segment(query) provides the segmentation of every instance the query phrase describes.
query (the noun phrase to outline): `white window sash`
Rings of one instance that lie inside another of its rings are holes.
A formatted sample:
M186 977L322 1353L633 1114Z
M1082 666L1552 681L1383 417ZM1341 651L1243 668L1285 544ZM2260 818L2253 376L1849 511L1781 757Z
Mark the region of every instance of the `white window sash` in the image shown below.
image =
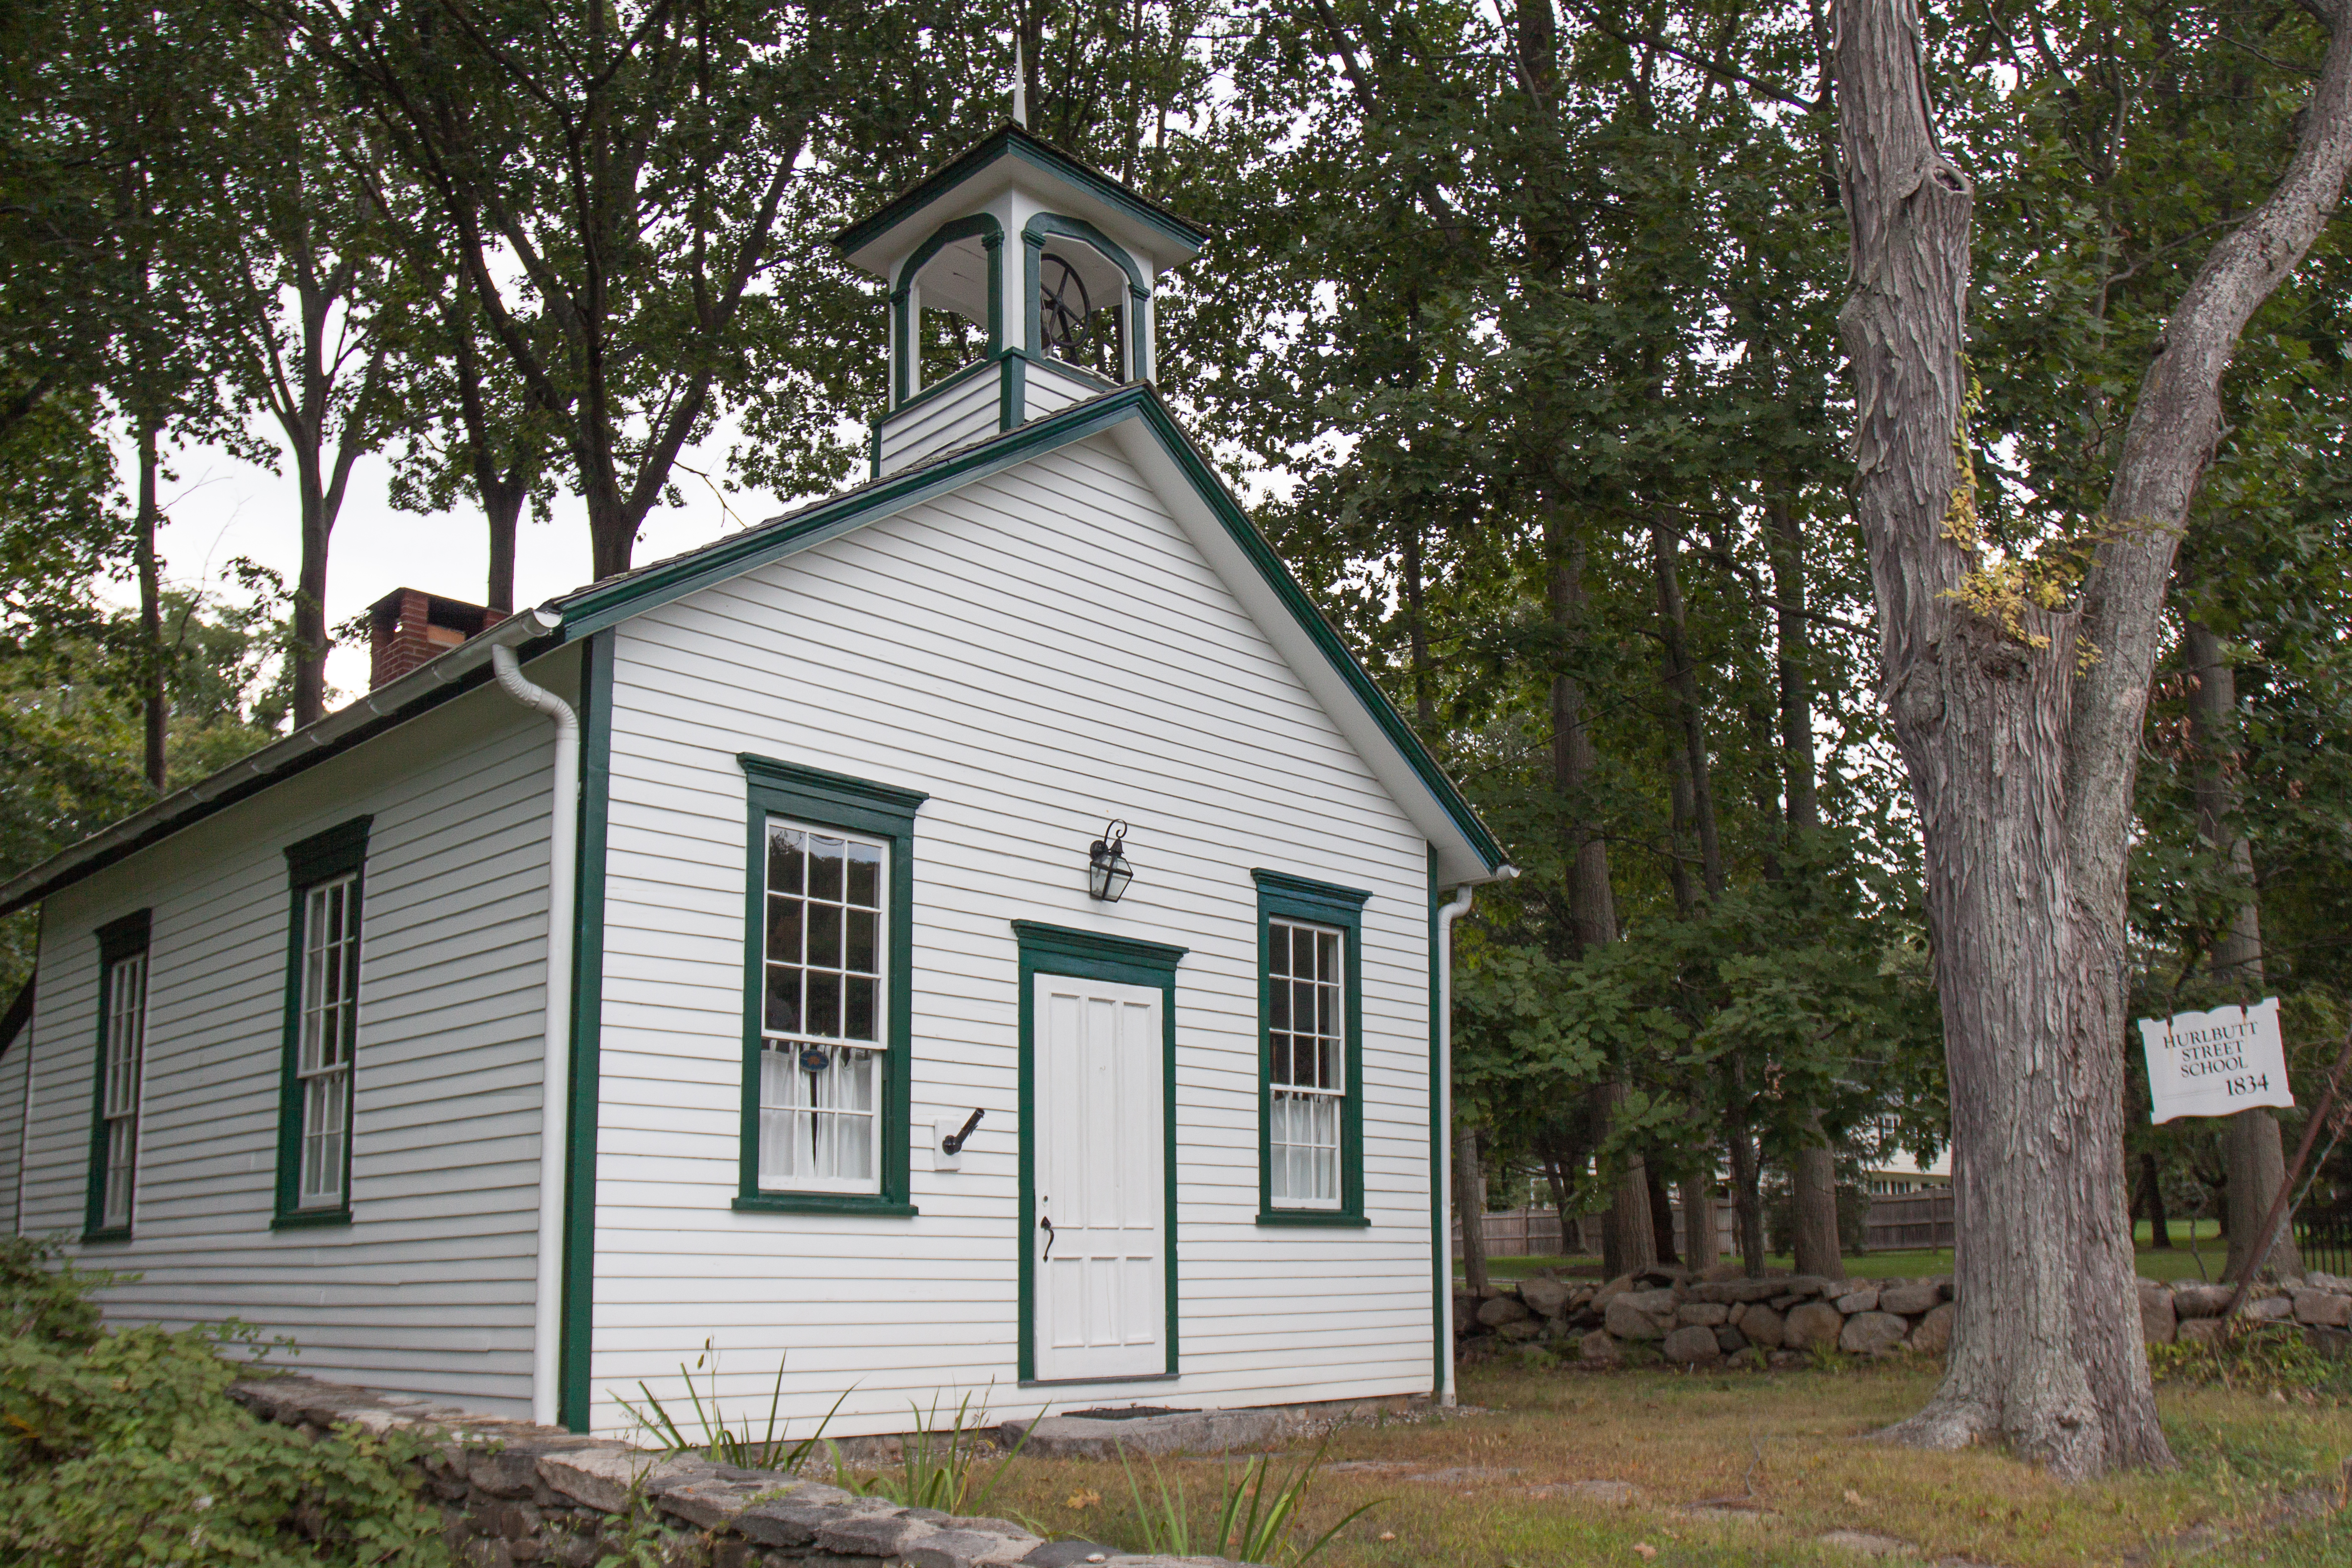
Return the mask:
M100 1223L107 1228L124 1228L131 1224L135 1186L140 1096L142 1075L147 954L142 951L116 961L107 968L108 1012L101 1068L105 1155L101 1178Z
M1278 1072L1269 1060L1267 1149L1270 1200L1285 1209L1339 1210L1344 1197L1341 1156L1347 1098L1347 932L1344 929L1279 917L1269 920L1268 947L1279 944L1285 956L1282 970L1268 963L1267 987L1289 987L1289 1027L1275 1028L1269 1016L1269 1052L1274 1036L1286 1036L1290 1046L1286 1071ZM1334 939L1333 979L1283 972L1293 968L1298 933ZM1328 1058L1331 1085L1297 1081L1298 1052L1304 1048ZM1302 1017L1297 1007L1302 991L1313 998L1323 1018ZM1314 1026L1328 1019L1328 1030Z
M346 1201L356 1003L357 875L348 873L305 889L296 1076L301 1110L296 1206L300 1209L335 1207Z
M761 919L760 1111L758 1129L758 1186L762 1192L874 1195L880 1192L891 1026L889 947L893 842L886 838L770 816L766 835L783 830L879 850L875 895L874 1024L871 1039L768 1027L766 999L772 894L801 900L803 950L795 970L841 978L869 978L866 972L849 968L845 936L838 964L810 963L807 949L809 909L866 910L850 902L846 876L837 899L816 896L804 880L798 891L769 886L769 837L762 836ZM800 1052L811 1047L826 1050L832 1064L817 1074L798 1067ZM840 1174L841 1162L863 1147L862 1172ZM862 1105L843 1100L854 1075L864 1080ZM845 1001L835 1020L846 1031Z

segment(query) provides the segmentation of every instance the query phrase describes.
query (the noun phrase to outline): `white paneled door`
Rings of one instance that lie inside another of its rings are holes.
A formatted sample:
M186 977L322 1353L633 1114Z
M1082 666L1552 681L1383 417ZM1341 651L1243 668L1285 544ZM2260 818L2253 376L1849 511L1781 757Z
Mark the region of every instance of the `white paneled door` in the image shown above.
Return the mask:
M1048 1381L1156 1374L1167 1372L1167 1210L1163 1103L1163 994L1160 989L1043 973L1034 976L1034 1173L1037 1205L1029 1237L1034 1269L1032 1331L1035 1378Z

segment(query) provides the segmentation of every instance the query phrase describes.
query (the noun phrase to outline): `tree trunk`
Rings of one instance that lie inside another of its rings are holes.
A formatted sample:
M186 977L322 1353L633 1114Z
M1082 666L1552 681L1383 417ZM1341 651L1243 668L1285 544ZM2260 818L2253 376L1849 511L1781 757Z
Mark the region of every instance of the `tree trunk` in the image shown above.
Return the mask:
M1777 656L1785 821L1792 840L1820 826L1817 774L1811 703L1812 693L1801 534L1787 492L1778 490L1767 499L1766 514L1770 531L1769 557L1776 605Z
M1606 842L1581 794L1597 764L1597 753L1586 722L1584 694L1579 682L1565 673L1554 676L1550 694L1556 787L1566 799L1574 844L1569 871L1570 921L1579 954L1614 942L1618 935ZM1585 551L1581 541L1570 539L1556 508L1546 514L1547 542L1553 563L1550 606L1556 626L1569 638L1580 635L1586 601L1580 577Z
M1483 1296L1490 1284L1483 1230L1483 1218L1486 1208L1485 1178L1480 1161L1476 1129L1464 1124L1455 1135L1454 1171L1454 1203L1463 1241L1465 1279L1470 1291Z
M1726 1132L1737 1233L1745 1278L1761 1279L1766 1271L1766 1247L1760 1187L1760 1174L1756 1148L1749 1131L1744 1089L1734 1086L1739 1096L1727 1116Z
M2168 1228L2168 1216L2162 1190L2159 1164L2153 1150L2142 1152L2143 1170L2142 1185L2147 1196L2147 1211L2149 1221L2152 1248L2170 1250L2173 1246Z
M2197 798L2200 834L2222 884L2242 896L2210 944L2209 966L2217 983L2234 990L2242 1003L2259 1000L2265 981L2259 900L2253 879L2251 847L2238 827L2238 719L2233 669L2223 640L2200 623L2186 624L2186 653L2194 679L2189 714L2200 764ZM2234 1280L2267 1268L2276 1276L2299 1275L2302 1269L2291 1226L2284 1226L2266 1258L2255 1262L2256 1237L2286 1175L2279 1123L2270 1108L2253 1108L2228 1117L2225 1126L2227 1229L2231 1243L2222 1278Z
M297 452L297 469L301 477L299 530L300 554L293 608L293 726L298 729L319 721L325 713L325 663L330 647L325 603L331 520L325 518L318 492L315 458Z
M1798 1151L1792 1173L1794 1208L1793 1263L1796 1273L1840 1280L1845 1278L1840 1237L1835 1184L1835 1151L1826 1145L1808 1145ZM1821 1125L1816 1116L1809 1131L1818 1136Z
M1780 489L1768 495L1765 509L1776 616L1776 657L1780 705L1780 751L1788 837L1800 848L1820 827L1818 775L1812 724L1811 661L1802 537L1788 491ZM1836 1206L1834 1154L1826 1148L1801 1150L1791 1174L1796 1214L1796 1270L1835 1279L1844 1278ZM1822 1129L1817 1109L1807 1107L1802 1120L1817 1136Z
M2265 204L2213 247L2166 326L2128 419L2103 523L2075 607L2058 609L1983 562L1962 419L1961 310L1969 282L1969 185L1936 146L1914 0L1857 0L1836 8L1833 52L1843 182L1852 236L1852 293L1840 319L1855 386L1855 510L1869 548L1882 646L1882 690L1921 826L1953 1119L1959 1233L1955 1334L1943 1384L1927 1407L1888 1436L1948 1448L1998 1436L2068 1479L2172 1459L2156 1416L2134 1302L2131 1237L2123 1221L2121 1105L2126 863L2136 770L2165 588L2200 481L2220 436L2220 385L2246 321L2305 255L2337 203L2352 153L2352 38L2335 4L2322 5L2331 41L2288 168Z
M1611 1278L1653 1266L1656 1261L1654 1226L1651 1220L1647 1175L1641 1155L1628 1149L1621 1154L1611 1184L1611 1205L1603 1220L1602 1250L1604 1273ZM1628 1090L1622 1081L1612 1080L1598 1086L1590 1096L1594 1146L1604 1143Z
M1685 605L1679 585L1676 554L1680 544L1662 518L1654 515L1649 531L1661 633L1664 679L1672 700L1689 792L1689 817L1697 836L1705 889L1711 900L1724 893L1727 879L1712 793L1711 766L1695 665L1688 640Z
M162 637L160 570L156 543L161 513L157 498L159 430L153 421L142 419L137 431L137 504L134 551L140 596L140 687L142 696L143 763L146 780L160 795L166 788L168 774L167 749L169 709L166 681L166 658Z
M1719 1257L1714 1195L1715 1183L1712 1172L1703 1172L1686 1178L1680 1185L1683 1216L1683 1262L1695 1277L1702 1276L1716 1265Z
M1671 1194L1654 1164L1644 1160L1646 1194L1650 1212L1654 1255L1658 1263L1667 1267L1678 1266L1681 1262L1676 1247Z
M513 614L515 563L520 517L524 497L519 485L510 494L500 494L494 500L485 497L485 510L488 536L488 568L487 576L485 606L500 619Z

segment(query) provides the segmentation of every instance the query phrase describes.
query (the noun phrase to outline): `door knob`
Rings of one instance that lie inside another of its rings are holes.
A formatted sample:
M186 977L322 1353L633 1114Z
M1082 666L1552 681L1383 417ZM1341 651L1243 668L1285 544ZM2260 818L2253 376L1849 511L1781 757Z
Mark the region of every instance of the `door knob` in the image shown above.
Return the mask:
M1050 1260L1051 1251L1055 1237L1055 1227L1049 1216L1040 1216L1039 1226L1046 1235L1046 1240L1043 1260Z

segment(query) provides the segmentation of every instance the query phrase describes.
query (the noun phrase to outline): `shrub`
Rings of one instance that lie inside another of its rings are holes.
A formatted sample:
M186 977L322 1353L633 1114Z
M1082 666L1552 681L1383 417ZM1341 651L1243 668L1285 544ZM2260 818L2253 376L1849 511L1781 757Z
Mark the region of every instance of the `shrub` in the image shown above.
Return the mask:
M2156 1378L2196 1384L2210 1384L2262 1392L2292 1390L2344 1396L2352 1394L2352 1361L2332 1359L2313 1344L2304 1331L2294 1325L2252 1322L2242 1318L2234 1321L2221 1340L2149 1344L2147 1348L2152 1373Z
M253 1370L219 1354L225 1342L251 1343L252 1334L233 1325L170 1332L152 1327L105 1330L90 1293L116 1277L74 1268L53 1242L0 1237L0 1561L210 1568L214 1565L347 1564L370 1568L438 1568L448 1562L437 1512L418 1499L419 1473L405 1465L425 1445L404 1432L379 1437L351 1426L317 1439L254 1417L226 1396L228 1385Z

